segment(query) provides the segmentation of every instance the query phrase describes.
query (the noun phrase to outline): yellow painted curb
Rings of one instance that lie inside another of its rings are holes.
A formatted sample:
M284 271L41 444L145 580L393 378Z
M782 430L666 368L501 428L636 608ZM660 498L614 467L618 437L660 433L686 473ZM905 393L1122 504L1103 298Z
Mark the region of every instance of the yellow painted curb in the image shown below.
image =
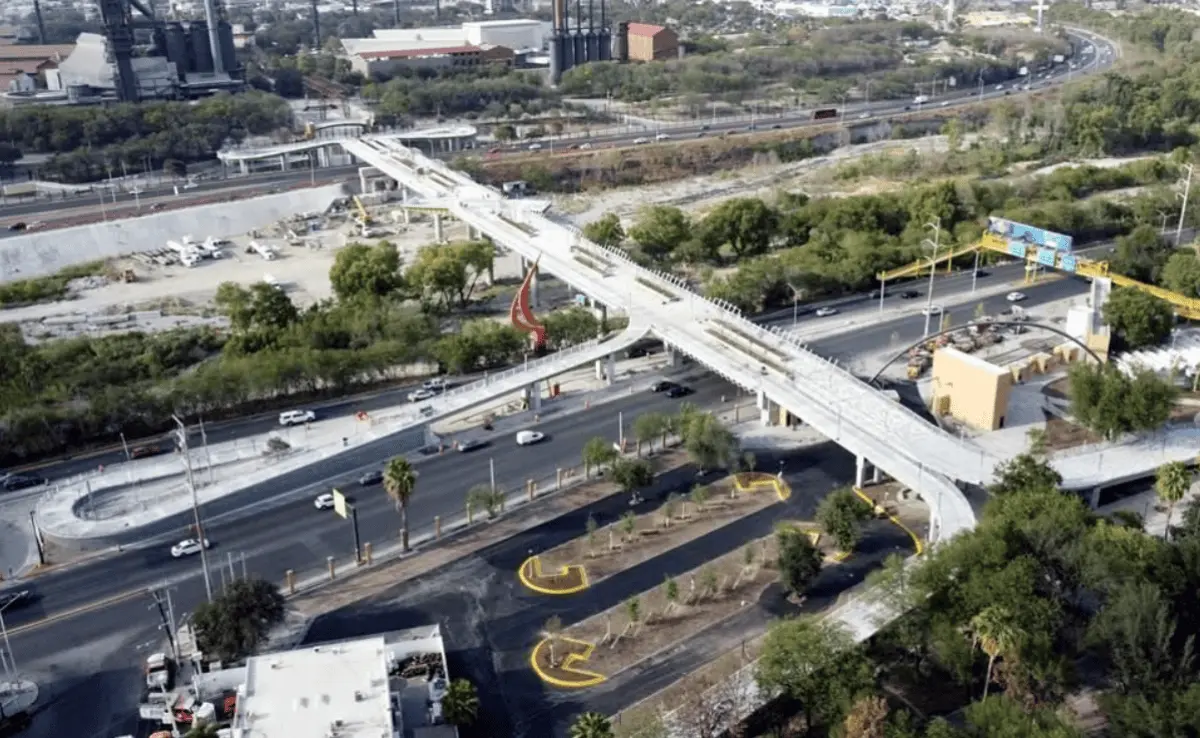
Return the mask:
M853 487L855 494L868 503L876 514L881 514L885 516L894 524L910 536L915 546L916 555L919 556L923 554L925 549L924 543L917 534L906 526L897 518L889 513L880 505L879 505L861 489L857 487Z
M761 472L744 472L732 475L735 489L740 493L750 492L759 489L773 489L780 501L785 501L791 497L791 487L775 476Z
M560 671L579 677L579 679L565 680L551 676L543 671L538 663L540 650L549 643L550 639L543 639L532 649L530 659L531 666L540 679L551 685L563 688L585 688L597 685L606 681L606 676L580 668L576 665L587 663L596 646L589 642L571 638L559 636L556 641L580 650L568 654L563 661Z
M576 594L587 589L590 585L586 570L582 565L570 565L561 567L557 576L566 576L576 569L580 574L581 584L573 587L565 588L551 588L540 585L534 581L546 578L546 574L542 570L540 557L533 556L523 561L518 570L518 576L523 585L533 591L543 594L561 596Z

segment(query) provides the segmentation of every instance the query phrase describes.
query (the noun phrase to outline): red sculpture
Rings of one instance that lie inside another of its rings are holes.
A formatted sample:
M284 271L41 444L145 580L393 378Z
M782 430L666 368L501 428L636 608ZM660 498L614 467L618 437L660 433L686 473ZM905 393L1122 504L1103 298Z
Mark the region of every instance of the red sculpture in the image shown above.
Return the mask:
M533 313L530 306L530 294L534 280L537 276L538 262L535 261L528 271L510 307L510 321L516 330L533 335L533 348L539 351L544 348L546 333L545 327L536 317Z

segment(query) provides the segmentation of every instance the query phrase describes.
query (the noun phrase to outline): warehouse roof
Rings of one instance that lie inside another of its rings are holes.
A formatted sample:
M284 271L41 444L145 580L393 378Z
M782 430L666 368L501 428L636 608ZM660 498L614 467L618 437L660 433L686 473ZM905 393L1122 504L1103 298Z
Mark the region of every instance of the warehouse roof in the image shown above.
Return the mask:
M631 22L628 26L628 31L630 35L646 37L653 37L663 32L667 29L662 26L637 22Z

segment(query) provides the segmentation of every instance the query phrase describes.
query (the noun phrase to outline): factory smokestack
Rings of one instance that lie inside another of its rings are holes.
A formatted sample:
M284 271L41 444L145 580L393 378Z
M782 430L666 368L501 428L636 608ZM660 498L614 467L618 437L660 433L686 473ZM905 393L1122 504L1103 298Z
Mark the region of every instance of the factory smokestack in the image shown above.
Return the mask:
M553 0L553 31L557 33L562 33L565 29L564 12L565 0Z
M45 44L45 36L44 23L40 5L40 0L34 0L33 6L36 20L39 41L39 44Z
M318 0L311 0L311 6L313 29L314 36L313 43L313 49L320 49L321 45L321 38L320 21L318 9Z
M218 25L219 15L216 8L216 0L205 0L205 9L207 30L213 63L214 74L224 74L226 69L221 50Z

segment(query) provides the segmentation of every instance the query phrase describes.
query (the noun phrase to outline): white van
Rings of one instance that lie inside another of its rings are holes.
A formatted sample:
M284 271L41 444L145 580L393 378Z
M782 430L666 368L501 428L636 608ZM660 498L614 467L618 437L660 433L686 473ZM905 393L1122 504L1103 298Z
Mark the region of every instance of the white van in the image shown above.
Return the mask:
M291 410L280 413L279 422L280 426L290 426L315 421L316 416L314 412L306 410Z

